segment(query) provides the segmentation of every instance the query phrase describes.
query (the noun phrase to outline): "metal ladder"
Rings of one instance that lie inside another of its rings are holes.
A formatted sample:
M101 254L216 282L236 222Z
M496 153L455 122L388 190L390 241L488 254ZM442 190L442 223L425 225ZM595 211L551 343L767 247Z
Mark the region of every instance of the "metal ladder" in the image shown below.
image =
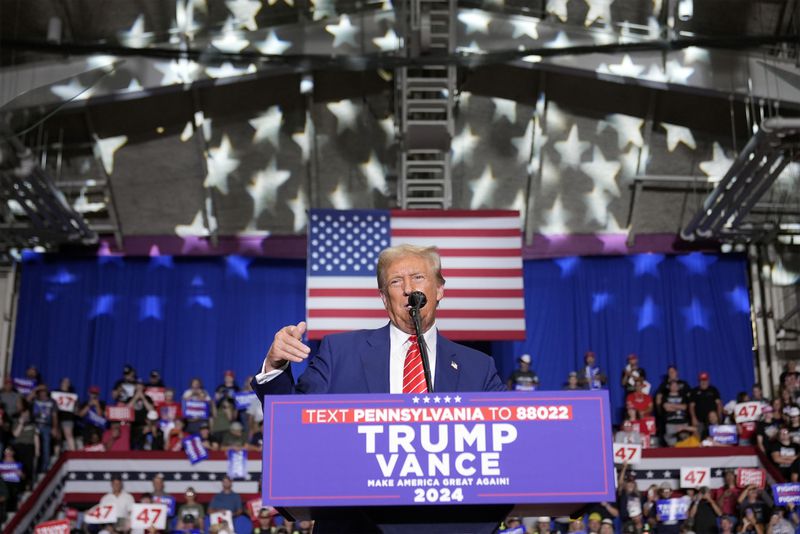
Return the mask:
M443 62L438 64L435 59L440 56L444 58L452 52L454 44L456 1L452 0L411 0L405 18L405 51L412 65L398 68L395 73L397 112L401 143L398 188L398 203L402 209L448 209L452 203L450 146L454 128L453 122L454 94L456 83L456 68ZM413 62L422 58L426 60Z

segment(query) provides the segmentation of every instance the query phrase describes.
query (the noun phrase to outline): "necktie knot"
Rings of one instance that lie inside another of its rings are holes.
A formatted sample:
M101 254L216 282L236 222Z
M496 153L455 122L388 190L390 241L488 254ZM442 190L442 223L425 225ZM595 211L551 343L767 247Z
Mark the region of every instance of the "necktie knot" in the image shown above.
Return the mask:
M413 345L413 344L417 343L417 337L416 335L412 335L408 337L408 342Z

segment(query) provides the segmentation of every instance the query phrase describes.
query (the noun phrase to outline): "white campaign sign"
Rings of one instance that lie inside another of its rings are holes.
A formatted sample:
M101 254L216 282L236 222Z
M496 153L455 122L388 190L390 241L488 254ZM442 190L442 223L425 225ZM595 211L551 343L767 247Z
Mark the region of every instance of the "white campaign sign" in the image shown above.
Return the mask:
M760 402L744 402L735 404L734 413L735 421L738 423L753 421L759 421L763 404Z
M166 504L145 504L137 503L132 505L131 512L131 529L139 529L146 530L153 528L161 530L166 528L166 524L168 508Z
M638 464L641 460L642 447L640 444L620 443L614 443L613 452L615 464L621 464L627 461L627 463L633 465Z
M210 514L210 524L213 525L223 523L221 522L226 521L229 527L231 532L233 532L234 525L233 524L233 518L231 510L224 510Z
M710 467L681 467L680 474L680 488L699 488L703 486L708 486L710 482Z
M78 395L74 393L70 393L58 391L51 391L51 399L56 403L58 410L68 412L73 412L78 399Z
M91 524L101 524L116 523L118 514L115 504L99 504L94 506L84 513L84 523Z

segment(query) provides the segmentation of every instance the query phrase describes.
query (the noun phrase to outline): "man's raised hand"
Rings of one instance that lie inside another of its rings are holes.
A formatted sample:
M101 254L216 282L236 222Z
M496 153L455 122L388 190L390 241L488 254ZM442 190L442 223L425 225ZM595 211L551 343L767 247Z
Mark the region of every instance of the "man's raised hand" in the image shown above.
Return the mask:
M264 367L266 371L283 367L286 362L301 362L310 356L310 348L302 342L302 336L305 334L307 326L305 321L301 321L296 325L289 325L282 328L277 332L267 354L267 359Z

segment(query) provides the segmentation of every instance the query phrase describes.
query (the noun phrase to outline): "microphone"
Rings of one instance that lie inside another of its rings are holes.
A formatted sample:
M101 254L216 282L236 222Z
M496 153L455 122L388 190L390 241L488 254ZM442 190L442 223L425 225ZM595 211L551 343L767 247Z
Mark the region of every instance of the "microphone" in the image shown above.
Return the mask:
M413 291L408 296L408 306L410 306L412 311L417 311L425 306L427 302L426 296L423 292L419 291Z

